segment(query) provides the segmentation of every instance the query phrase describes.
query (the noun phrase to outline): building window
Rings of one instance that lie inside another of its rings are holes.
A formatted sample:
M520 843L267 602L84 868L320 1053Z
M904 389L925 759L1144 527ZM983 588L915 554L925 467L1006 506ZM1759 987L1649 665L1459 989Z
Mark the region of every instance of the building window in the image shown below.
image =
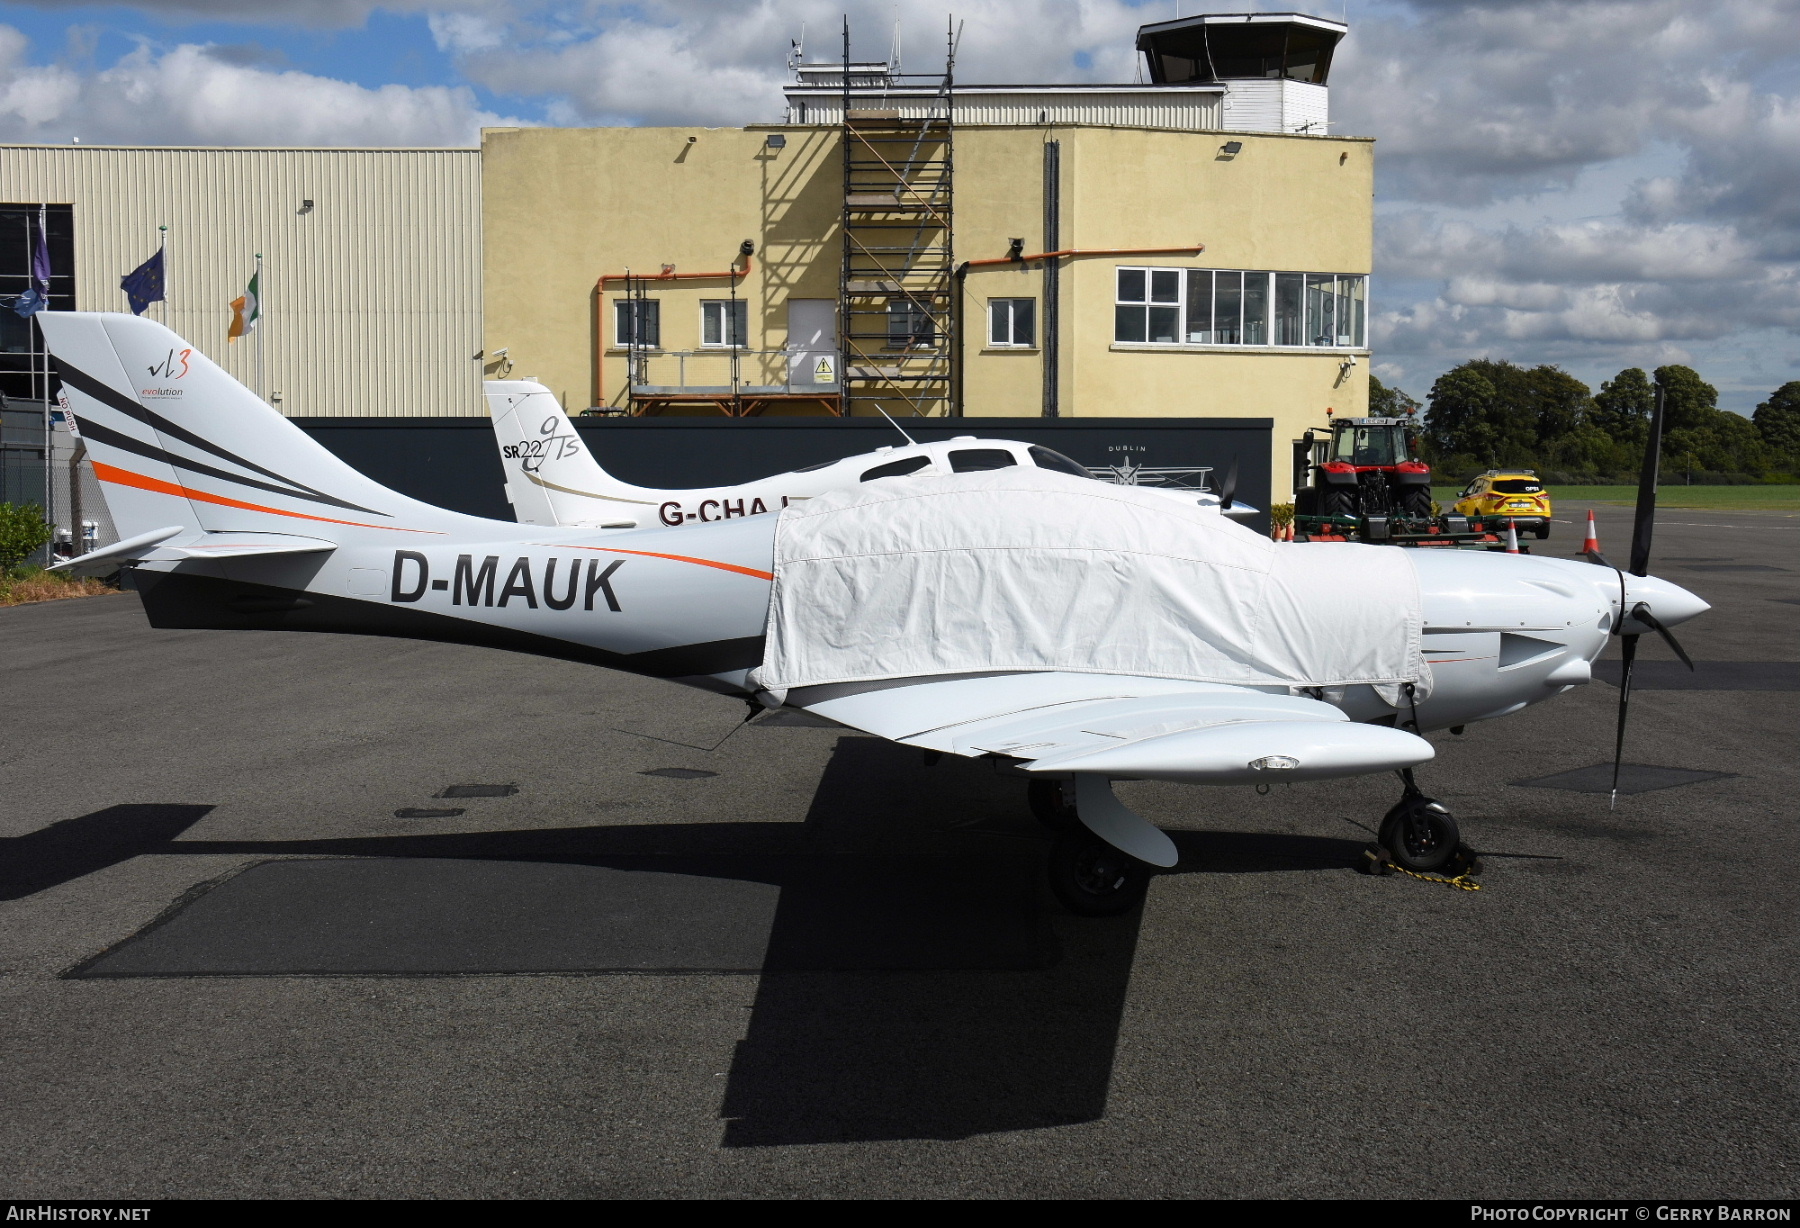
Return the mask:
M1175 343L1179 341L1178 326L1180 315L1182 271L1173 269L1138 269L1122 268L1117 271L1117 294L1115 314L1115 339L1124 342Z
M996 347L1031 347L1035 345L1035 300L1030 298L1006 298L989 300L989 344Z
M887 344L889 349L900 349L931 346L935 344L936 335L935 322L924 304L912 299L894 299L889 302L887 310Z
M702 300L702 345L708 347L747 346L748 304L746 300Z
M38 401L55 394L61 383L45 357L41 332L33 319L19 316L10 305L31 286L31 251L37 240L40 205L33 203L0 203L0 394L18 401ZM58 311L76 310L72 204L52 204L42 207L50 266L47 310Z
M1119 268L1116 276L1115 341L1124 343L1246 346L1361 348L1365 345L1366 311L1366 277L1356 275L1277 273L1264 271Z
M1300 346L1305 344L1303 317L1304 275L1281 273L1275 275L1274 344L1280 346Z
M654 349L660 348L660 302L653 299L628 299L615 302L615 345L619 347L637 346Z

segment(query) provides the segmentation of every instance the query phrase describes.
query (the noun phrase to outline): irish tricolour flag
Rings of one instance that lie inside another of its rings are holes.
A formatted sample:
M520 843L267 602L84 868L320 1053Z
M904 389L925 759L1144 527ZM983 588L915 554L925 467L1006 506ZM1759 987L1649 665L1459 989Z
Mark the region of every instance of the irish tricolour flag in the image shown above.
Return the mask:
M233 317L228 333L228 341L233 341L252 332L260 319L260 269L251 279L244 294L231 302Z

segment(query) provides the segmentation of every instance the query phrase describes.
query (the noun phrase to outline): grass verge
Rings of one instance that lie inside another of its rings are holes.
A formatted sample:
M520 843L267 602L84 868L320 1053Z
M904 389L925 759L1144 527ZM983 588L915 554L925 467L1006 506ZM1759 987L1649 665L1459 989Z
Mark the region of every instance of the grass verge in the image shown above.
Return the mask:
M1727 511L1800 511L1800 485L1693 486L1664 482L1659 489L1658 508ZM1556 516L1565 516L1572 510L1590 506L1635 505L1637 487L1621 485L1587 485L1583 486L1553 486L1549 488ZM1460 494L1460 489L1437 488L1432 495L1447 512Z
M100 579L67 577L58 573L32 569L9 576L0 575L0 607L98 595L118 591L116 585Z

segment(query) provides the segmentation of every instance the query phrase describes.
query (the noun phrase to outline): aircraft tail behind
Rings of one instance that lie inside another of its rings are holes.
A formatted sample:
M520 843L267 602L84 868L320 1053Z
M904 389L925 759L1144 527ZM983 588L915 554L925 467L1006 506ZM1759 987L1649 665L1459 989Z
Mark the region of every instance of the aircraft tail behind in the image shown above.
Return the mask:
M104 551L114 558L180 559L417 540L485 522L413 500L374 482L333 455L179 336L151 319L116 313L42 312L38 317L74 418L122 541L137 544L140 553Z
M649 523L657 505L656 493L624 483L608 475L585 447L561 405L547 387L533 381L486 381L484 388L507 481L507 491L517 521L530 524L626 527Z

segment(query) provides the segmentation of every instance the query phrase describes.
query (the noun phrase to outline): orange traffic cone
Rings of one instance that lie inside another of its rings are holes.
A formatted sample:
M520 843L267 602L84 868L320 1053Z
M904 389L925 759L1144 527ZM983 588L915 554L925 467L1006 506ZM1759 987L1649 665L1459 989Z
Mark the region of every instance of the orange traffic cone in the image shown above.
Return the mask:
M1509 554L1519 554L1520 552L1515 523L1509 519L1507 529L1505 552Z
M1597 535L1594 512L1590 508L1587 514L1587 527L1586 536L1581 547L1581 554L1600 553L1600 546L1597 539Z

